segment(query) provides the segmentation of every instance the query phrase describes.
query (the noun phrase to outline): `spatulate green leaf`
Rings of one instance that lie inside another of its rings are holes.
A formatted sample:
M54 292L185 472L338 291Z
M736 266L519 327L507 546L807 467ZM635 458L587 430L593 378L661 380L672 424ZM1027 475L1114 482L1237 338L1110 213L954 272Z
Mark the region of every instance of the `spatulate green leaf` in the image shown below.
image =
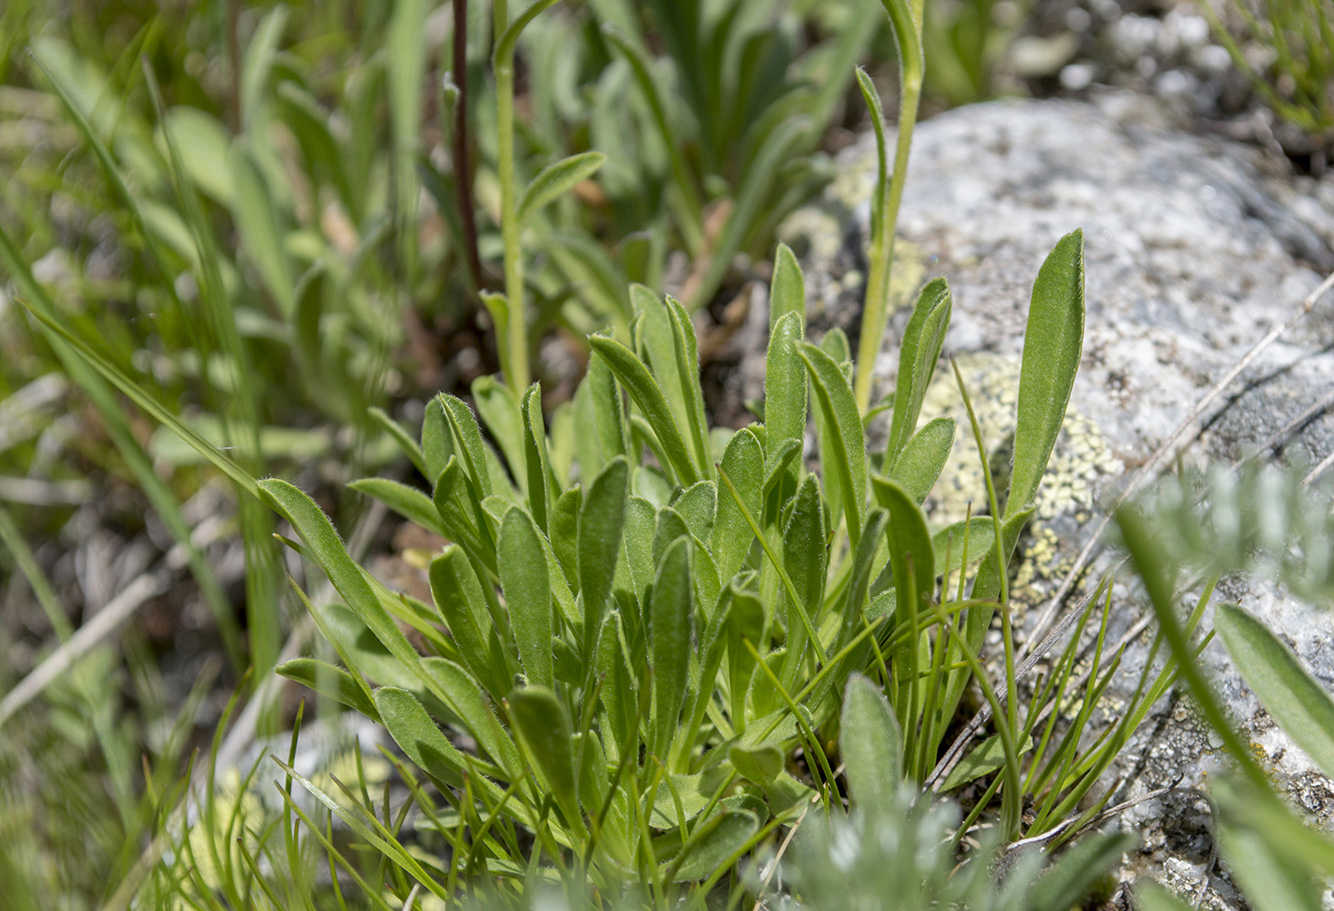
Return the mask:
M1235 604L1220 604L1217 609L1216 627L1229 654L1246 684L1254 691L1259 701L1285 732L1329 775L1334 774L1334 700L1327 691L1301 664L1292 650L1261 622Z
M534 383L525 393L521 406L524 468L527 478L527 487L530 512L542 533L549 533L549 519L558 493L549 455L542 409L540 384Z
M859 674L854 674L849 678L845 692L840 724L840 747L853 801L871 814L888 811L895 806L895 793L904 778L904 744L902 732L893 711L879 689L870 680Z
M793 312L782 315L771 328L766 364L764 417L766 434L765 441L766 452L777 452L787 441L795 441L799 446L804 436L807 420L807 384L797 347L804 338L803 314Z
M524 444L524 422L516 396L509 387L490 376L482 376L472 383L471 390L478 413L503 455L510 474L522 492L527 492L527 463Z
M662 446L672 468L685 487L701 479L667 401L662 392L645 365L623 344L607 336L590 336L589 342L596 354L603 359L621 384L625 387L644 414Z
M489 756L512 777L517 777L522 772L522 763L517 749L487 701L477 680L462 667L444 658L430 657L423 660L423 665L463 724Z
M793 585L799 603L786 605L785 621L787 626L789 662L784 681L785 686L791 685L806 648L806 624L800 617L810 618L813 624L823 600L829 556L825 543L830 533L825 505L815 475L808 475L800 485L783 533L783 558L784 568Z
M885 460L893 473L900 454L913 436L926 392L936 368L951 315L952 299L947 282L942 278L935 278L924 287L915 305L902 339L892 419Z
M802 320L806 311L804 277L800 266L791 249L785 244L780 242L775 255L773 276L770 288L770 332L772 337L781 318L789 313L797 313Z
M589 486L580 511L578 527L578 549L579 589L584 608L583 621L584 654L591 657L607 602L611 592L622 541L629 480L628 462L619 456L609 462Z
M968 520L954 523L935 533L932 540L938 571L942 574L960 569L966 559L969 566L990 552L995 538L995 522L989 517L975 517Z
M953 418L941 417L928 422L905 444L894 463L890 476L906 490L919 505L923 503L938 479L952 450L956 427Z
M704 412L699 376L700 371L696 337L691 320L683 305L669 295L665 299L665 305L672 328L676 369L684 399L683 408L698 472L701 478L711 477L713 463L708 444L708 430Z
M959 762L945 779L940 789L942 793L948 793L968 783L1004 767L1006 760L1003 743L1000 735L993 735L981 743ZM1031 748L1032 742L1031 737L1025 736L1017 745L1017 750L1021 755Z
M381 720L376 706L361 684L346 670L313 658L296 658L276 667L275 673L359 712L377 723Z
M677 867L674 878L676 882L690 882L707 878L734 855L743 850L759 829L760 822L756 813L738 809L725 812L715 819L710 819L701 825L705 827L703 834L689 847L688 852Z
M527 749L529 760L540 768L570 829L581 834L584 830L575 776L571 721L563 703L549 687L528 686L514 689L508 699L511 717Z
M419 767L438 781L455 788L463 788L463 777L467 772L467 765L462 755L440 730L421 704L409 691L395 687L383 687L375 692L375 702L387 730L406 755Z
M480 583L465 554L457 545L450 545L430 563L429 580L434 602L464 661L495 699L501 699L512 686L512 674L516 668L498 636L494 638L491 617L486 607Z
M498 547L500 578L522 667L530 683L537 686L550 687L554 685L552 642L555 630L549 569L537 530L531 518L520 508L514 507L507 512L501 527Z
M889 479L877 476L873 478L876 499L880 506L889 511L890 520L887 531L890 548L890 559L899 596L899 609L906 609L906 582L910 568L918 601L933 599L935 583L934 546L925 517L911 495L900 485Z
M541 170L525 190L518 207L518 218L521 223L527 222L533 214L581 182L592 176L606 161L606 156L600 152L589 151L570 156L552 164Z
M272 507L294 527L306 545L307 553L323 570L346 604L408 671L420 668L420 657L382 605L357 564L352 560L329 520L310 497L294 485L279 479L266 479L258 482L259 489Z
M476 495L474 487L468 481L457 457L451 457L436 482L432 497L445 537L460 544L477 560L491 571L495 572L495 550L489 527L485 523L482 506Z
M701 481L684 490L679 491L669 505L680 515L690 534L701 543L711 541L717 504L717 491L713 481Z
M744 428L732 436L722 459L722 467L729 475L752 515L762 516L765 473L763 448L750 428ZM717 500L716 512L712 531L712 547L721 580L724 584L736 574L751 549L753 534L740 508L729 494L725 492Z
M651 751L665 761L685 699L688 677L693 607L689 542L687 538L678 538L666 550L661 560L650 597L649 634L653 683L650 719L652 732Z
M1044 262L1034 286L1026 328L1018 398L1013 470L1006 509L1007 518L1031 505L1064 419L1082 352L1085 313L1083 234L1078 230L1062 238Z
M453 439L445 414L445 406L441 397L437 396L429 401L426 407L422 425L420 448L424 458L427 480L436 479L445 468L454 451Z
M448 533L432 500L419 490L399 482L383 478L367 478L351 482L348 486L352 489L381 501L397 514L442 537L448 537Z
M595 438L601 449L600 458L595 461L581 460L581 466L588 476L598 473L608 460L629 452L627 428L620 393L616 386L615 376L605 359L593 358L589 362L587 374L581 386L587 388L589 407L593 417Z
M855 548L864 521L866 494L865 438L861 420L850 384L834 358L813 344L802 343L798 352L806 366L817 401L825 417L828 442L834 447L832 452L822 453L822 463L833 466L833 473L837 475L850 540Z
M466 403L453 395L443 394L439 397L444 407L444 415L448 423L461 458L461 466L476 488L478 500L483 500L493 492L487 467L486 449L476 417Z
M575 485L567 490L557 499L553 509L550 532L550 540L558 562L569 585L573 588L579 584L578 565L578 523L583 501L583 494L581 486Z

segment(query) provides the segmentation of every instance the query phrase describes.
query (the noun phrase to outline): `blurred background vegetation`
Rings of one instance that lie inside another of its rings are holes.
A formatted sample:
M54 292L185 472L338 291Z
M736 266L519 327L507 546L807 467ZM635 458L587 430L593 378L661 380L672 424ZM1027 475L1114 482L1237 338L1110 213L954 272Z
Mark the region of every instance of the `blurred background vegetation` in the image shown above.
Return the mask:
M0 12L0 427L0 693L7 693L139 579L147 579L132 614L29 701L0 715L0 908L91 907L115 890L174 798L191 750L209 741L232 692L251 693L299 628L285 575L300 568L279 554L272 520L24 313L14 295L47 309L114 367L151 385L159 405L228 450L255 475L281 474L318 493L340 527L353 528L367 507L342 484L372 470L392 476L396 422L416 425L429 394L467 390L499 364L484 296L502 284L491 4L418 0L285 3L7 0ZM518 51L518 168L525 179L569 155L595 150L608 156L597 173L534 214L524 236L530 356L551 404L570 397L586 360L585 333L630 319L629 281L671 290L710 324L750 279L765 279L782 220L833 177L833 157L865 123L853 65L888 87L895 81L894 46L871 0L587 0L559 4L524 31ZM1331 0L1275 0L1263 5L1053 0L942 0L927 3L925 113L1008 94L1088 91L1082 65L1106 84L1130 84L1144 68L1116 60L1111 22L1204 15L1236 66L1224 77L1250 86L1214 113L1249 111L1261 102L1300 128L1299 164L1318 173L1333 123ZM402 560L414 546L368 519L366 546ZM263 703L258 733L283 730L294 708L277 698ZM574 433L569 411L553 417L553 433Z

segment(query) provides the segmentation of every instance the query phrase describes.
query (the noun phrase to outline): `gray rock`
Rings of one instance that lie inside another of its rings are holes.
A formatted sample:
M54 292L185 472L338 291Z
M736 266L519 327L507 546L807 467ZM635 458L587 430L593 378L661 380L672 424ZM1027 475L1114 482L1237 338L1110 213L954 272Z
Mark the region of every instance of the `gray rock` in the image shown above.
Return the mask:
M1028 294L1042 260L1060 236L1080 226L1085 231L1088 311L1084 355L1069 412L1024 548L1018 588L1029 608L1054 591L1118 485L1172 431L1206 389L1275 323L1284 319L1321 278L1311 267L1334 264L1334 185L1266 176L1258 152L1224 140L1177 133L1151 101L1115 93L1091 103L1006 101L957 110L919 125L900 222L897 273L911 286L936 273L947 277L955 294L954 318L945 347L962 366L991 452L1011 434ZM1234 460L1327 394L1334 382L1334 294L1311 316L1260 357L1202 427L1188 458ZM793 214L783 234L805 261L815 331L835 324L855 332L874 159L869 135L841 155L838 180L816 205ZM1224 756L1185 698L1174 694L1161 700L1107 778L1120 802L1172 785L1198 786L1225 767ZM1192 891L1205 874L1211 848L1206 807L1196 799L1175 797L1142 803L1120 817L1122 824L1141 833L1144 847L1120 871L1126 880L1149 875ZM1244 732L1265 756L1278 782L1324 826L1334 825L1334 786L1278 731L1243 685L1217 644L1204 657ZM1318 677L1334 686L1334 614L1317 611L1264 584L1230 579L1218 596L1239 602L1287 637ZM985 502L976 452L952 379L942 369L922 418L948 412L961 420L954 456L928 506L940 525ZM1321 414L1281 444L1285 457L1312 463L1334 450L1334 416ZM892 389L906 307L896 313L876 368L880 396ZM1130 628L1144 612L1132 584L1116 586L1114 636ZM1100 720L1109 721L1134 687L1134 661L1144 662L1148 643L1141 638L1127 656L1127 673ZM1203 907L1244 908L1222 870L1213 871ZM1019 629L1034 617L1019 610Z

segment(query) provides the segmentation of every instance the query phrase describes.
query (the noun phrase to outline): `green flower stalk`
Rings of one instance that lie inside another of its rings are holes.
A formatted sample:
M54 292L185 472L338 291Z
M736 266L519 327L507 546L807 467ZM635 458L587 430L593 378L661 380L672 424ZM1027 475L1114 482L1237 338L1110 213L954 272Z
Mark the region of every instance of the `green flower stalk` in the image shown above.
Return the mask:
M869 409L874 362L888 321L889 280L892 265L895 228L906 179L912 136L916 121L925 71L922 37L924 7L922 0L883 0L899 51L900 97L899 122L892 175L888 176L883 118L878 99L868 77L859 70L858 77L873 118L879 154L879 170L871 217L871 245L868 275L857 361L858 369L855 386L856 404L863 415Z
M502 365L509 387L520 396L529 385L528 343L524 298L520 206L516 181L514 155L514 57L519 34L541 12L554 5L557 0L537 0L510 25L507 0L495 0L493 7L495 32L500 35L493 55L493 66L496 83L498 170L501 189L501 225L504 253L505 305L502 309L493 297L487 304L497 322L497 336L505 338L501 348Z

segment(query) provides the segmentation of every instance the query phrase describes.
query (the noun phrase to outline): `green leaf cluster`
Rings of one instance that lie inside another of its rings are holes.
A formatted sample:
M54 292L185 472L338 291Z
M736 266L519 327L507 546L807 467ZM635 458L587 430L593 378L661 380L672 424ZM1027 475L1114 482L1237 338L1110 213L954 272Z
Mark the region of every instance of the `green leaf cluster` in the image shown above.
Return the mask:
M904 335L886 450L870 452L852 388L847 341L836 331L815 345L805 339L803 277L789 250L778 251L763 420L737 430L708 427L700 386L697 338L685 306L639 285L629 290L636 311L626 331L591 335L592 362L575 396L545 419L537 383L518 397L491 377L473 384L475 410L451 394L431 400L418 439L399 433L406 455L433 483L429 490L375 478L352 485L449 542L430 564L431 604L388 591L350 558L330 522L307 495L283 480L259 481L264 498L300 534L302 552L326 572L342 602L309 608L344 664L321 672L306 658L280 671L377 720L464 819L484 820L485 831L457 843L453 861L467 871L518 879L511 846L531 831L551 874L571 883L583 875L612 895L629 883L717 882L741 856L810 806L839 807L834 744L839 742L855 804L889 804L903 782L924 781L935 766L960 693L975 675L992 694L978 659L1010 556L1061 425L1083 339L1082 239L1077 231L1057 244L1035 282L1019 399L1020 432L1006 513L933 531L921 507L953 446L954 426L947 418L918 425L926 387L936 370L952 305L941 279L925 287ZM1076 761L1078 737L1053 738L1042 700L1062 699L1075 659L1074 643L1061 660L1062 682L1048 684L1025 715L998 713L1000 750L984 744L950 786L1006 768L992 783L1012 809L1028 786L1044 791L1049 811L1069 812L1089 785L1101 755ZM808 423L813 420L819 460L805 459ZM1035 749L1029 781L1020 777L1020 755ZM1006 832L1018 836L1020 817L1006 809ZM441 725L476 744L463 752Z

